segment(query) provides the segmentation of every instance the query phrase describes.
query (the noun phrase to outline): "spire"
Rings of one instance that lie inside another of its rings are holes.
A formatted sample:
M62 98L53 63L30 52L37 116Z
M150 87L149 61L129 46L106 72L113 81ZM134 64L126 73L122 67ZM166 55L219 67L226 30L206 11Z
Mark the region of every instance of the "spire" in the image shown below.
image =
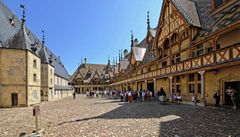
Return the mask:
M119 64L121 60L120 51L119 49L119 51Z
M21 24L21 28L22 30L24 26L26 21L25 10L25 6L22 4L20 4L20 8L23 10L22 15Z
M121 59L123 59L122 52L122 48L121 51Z
M48 55L45 48L44 44L45 42L45 37L43 29L42 32L42 46L39 52L39 54L41 58L41 62L44 63L50 63L51 65L52 61L52 55Z
M45 33L43 29L42 31L42 47L44 47L45 41Z
M108 55L108 65L110 65L110 57Z
M131 48L133 45L134 41L133 38L134 40L133 32L131 29Z
M150 26L150 21L149 10L147 13L147 23L148 27L147 27L149 30Z
M83 64L83 58L81 56L81 64Z

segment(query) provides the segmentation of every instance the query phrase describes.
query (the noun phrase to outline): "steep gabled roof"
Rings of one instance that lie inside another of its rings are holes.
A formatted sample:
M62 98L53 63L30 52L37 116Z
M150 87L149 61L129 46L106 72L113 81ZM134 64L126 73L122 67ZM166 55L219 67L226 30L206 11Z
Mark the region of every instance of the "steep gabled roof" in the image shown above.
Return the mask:
M146 48L138 47L132 47L132 51L136 61L142 61L143 58L145 54L146 50Z
M195 3L189 0L172 0L172 2L174 5L182 15L189 24L197 27L201 27L201 25L198 13L196 7Z

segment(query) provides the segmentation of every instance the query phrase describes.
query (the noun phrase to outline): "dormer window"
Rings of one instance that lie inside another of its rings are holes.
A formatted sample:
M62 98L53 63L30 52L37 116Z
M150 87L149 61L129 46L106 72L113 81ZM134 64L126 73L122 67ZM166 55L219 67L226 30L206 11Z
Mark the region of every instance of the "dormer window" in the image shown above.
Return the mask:
M216 8L221 6L222 4L223 6L224 1L222 0L214 0L214 7Z
M230 1L231 0L212 0L212 4L213 10L214 10L220 7L226 3Z

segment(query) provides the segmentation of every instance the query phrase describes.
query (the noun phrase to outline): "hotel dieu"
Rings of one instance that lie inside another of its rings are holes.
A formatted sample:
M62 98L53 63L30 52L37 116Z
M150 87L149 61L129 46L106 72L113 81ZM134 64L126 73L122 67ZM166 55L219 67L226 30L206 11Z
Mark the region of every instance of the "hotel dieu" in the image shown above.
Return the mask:
M46 47L44 35L43 34L43 38L39 39L26 27L27 17L27 11L25 15L25 7L21 6L22 11L23 15L20 21L15 14L11 11L0 1L0 107L26 106L30 106L41 102L42 101L50 101L62 98L68 96L72 95L73 90L68 84L69 75L59 57L57 56Z
M95 69L99 67L92 67L83 63L81 65L72 76L70 81L74 87L76 91L84 91L86 87L97 87L94 89L114 89L118 91L130 89L134 91L141 90L151 90L156 95L159 90L163 88L169 98L179 93L184 101L191 101L191 98L195 93L202 104L214 104L214 94L219 90L221 95L221 104L230 104L231 100L229 95L225 93L226 89L230 86L237 91L238 99L239 104L240 84L240 0L163 0L159 21L157 26L151 27L150 16L147 16L146 37L139 42L132 34L130 51L124 50L123 56L120 52L119 59L109 66L112 75L103 83L105 74L104 69L107 65L101 67L103 71L99 72ZM81 71L81 67L85 67L85 71ZM105 82L109 79L111 83Z

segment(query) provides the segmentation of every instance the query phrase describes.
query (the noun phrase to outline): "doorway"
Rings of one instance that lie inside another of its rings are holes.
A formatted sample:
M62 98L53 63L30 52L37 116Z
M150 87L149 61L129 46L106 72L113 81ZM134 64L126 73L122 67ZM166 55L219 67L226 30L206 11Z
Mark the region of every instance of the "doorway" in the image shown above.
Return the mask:
M229 95L225 92L228 88L228 87L232 87L235 91L236 89L236 104L239 105L240 105L240 81L235 81L231 82L225 82L224 85L224 105L228 105L232 106L233 105L231 100L231 96Z
M18 104L18 94L17 93L13 93L11 94L12 102L12 106L17 106Z
M41 92L41 101L44 101L44 93L42 89Z
M151 95L154 95L154 83L152 81L151 83L147 83L147 90L152 91L153 94Z

